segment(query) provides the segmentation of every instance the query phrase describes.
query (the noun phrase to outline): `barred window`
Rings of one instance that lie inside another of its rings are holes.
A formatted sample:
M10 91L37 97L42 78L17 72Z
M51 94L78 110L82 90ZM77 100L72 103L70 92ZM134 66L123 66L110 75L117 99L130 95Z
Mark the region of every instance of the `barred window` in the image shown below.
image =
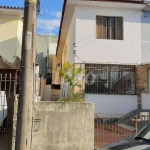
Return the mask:
M96 34L97 39L111 39L122 40L123 38L123 18L121 17L108 17L100 16L96 16L96 32L97 36Z
M85 93L99 93L118 94L127 94L131 95L136 94L135 81L135 72L136 66L134 65L129 65L103 64L85 64L86 75L85 79Z

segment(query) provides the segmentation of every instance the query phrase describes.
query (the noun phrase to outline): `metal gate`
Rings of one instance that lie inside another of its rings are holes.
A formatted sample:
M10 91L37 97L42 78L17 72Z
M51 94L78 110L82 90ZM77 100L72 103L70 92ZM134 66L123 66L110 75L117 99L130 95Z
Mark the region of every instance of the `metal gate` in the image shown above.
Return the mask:
M128 120L123 120L123 122L122 124L119 120L124 117L124 115L114 114L96 114L95 117L95 137L94 135L95 139L95 146L96 148L103 147L103 146L111 143L114 142L125 139L131 137L135 134L135 130L134 127L132 127L128 125L130 120L131 120L132 116L131 117L130 115Z
M95 147L98 148L111 143L114 142L128 138L129 138L135 135L137 131L138 131L150 121L150 110L144 110L138 109L136 110L124 115L122 114L95 114L95 135L94 133L95 141Z
M19 73L17 70L11 69L1 69L0 72L0 150L11 150L12 144L12 134L13 120L14 102L14 97L17 92L18 94L19 86Z

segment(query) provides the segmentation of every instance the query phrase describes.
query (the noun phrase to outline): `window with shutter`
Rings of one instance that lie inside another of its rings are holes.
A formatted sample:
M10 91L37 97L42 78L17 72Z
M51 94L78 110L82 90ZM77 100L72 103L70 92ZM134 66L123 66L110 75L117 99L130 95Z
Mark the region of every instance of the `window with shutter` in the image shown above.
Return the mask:
M103 24L102 26L103 22L103 17L97 16L96 17L96 28L97 38L100 39L102 38L102 30Z
M96 35L97 39L111 39L122 40L123 38L123 18L119 17L110 17L96 16Z
M109 19L110 23L110 27L109 28L110 32L109 39L115 39L115 18L111 18Z
M107 18L103 17L103 24L102 33L103 33L102 37L103 39L107 39Z
M115 21L115 39L122 40L123 38L123 25L122 18L116 18Z

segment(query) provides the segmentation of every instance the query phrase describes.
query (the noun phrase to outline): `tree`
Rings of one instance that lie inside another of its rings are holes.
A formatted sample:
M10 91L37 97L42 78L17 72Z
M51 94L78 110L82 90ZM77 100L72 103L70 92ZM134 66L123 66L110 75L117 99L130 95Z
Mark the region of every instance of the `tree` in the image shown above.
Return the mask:
M63 101L78 102L83 102L85 97L87 96L83 93L74 93L74 89L77 85L77 87L81 87L81 84L79 84L78 75L82 73L84 70L77 68L75 68L75 65L71 65L70 63L66 62L62 67L59 73L59 76L62 77L63 77L65 84L69 85L68 86L68 89L70 94L69 98L63 98L59 100Z

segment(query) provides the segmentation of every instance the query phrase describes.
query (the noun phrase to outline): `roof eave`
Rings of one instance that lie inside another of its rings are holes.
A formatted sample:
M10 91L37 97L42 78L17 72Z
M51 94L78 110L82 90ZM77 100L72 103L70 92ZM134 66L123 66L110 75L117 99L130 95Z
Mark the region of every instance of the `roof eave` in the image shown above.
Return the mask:
M64 2L62 12L62 16L60 26L59 32L58 41L56 52L56 57L57 55L58 49L60 40L61 32L62 25L64 17L65 7L66 9L67 0L64 0Z
M22 7L17 7L5 6L0 6L0 9L5 9L9 10L7 9L16 10L24 10L24 8Z

